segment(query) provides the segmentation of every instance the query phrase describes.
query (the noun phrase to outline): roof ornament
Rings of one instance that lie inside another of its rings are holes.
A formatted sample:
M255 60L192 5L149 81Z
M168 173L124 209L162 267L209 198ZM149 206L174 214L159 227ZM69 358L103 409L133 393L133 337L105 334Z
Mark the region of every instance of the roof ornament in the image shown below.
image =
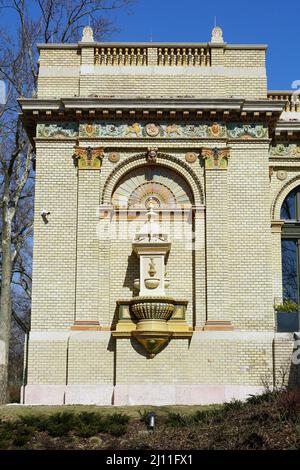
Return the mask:
M212 43L224 43L223 35L223 31L222 30L219 26L215 26L212 31L211 42Z
M83 30L83 32L81 42L94 42L93 28L92 30L91 26L85 26Z

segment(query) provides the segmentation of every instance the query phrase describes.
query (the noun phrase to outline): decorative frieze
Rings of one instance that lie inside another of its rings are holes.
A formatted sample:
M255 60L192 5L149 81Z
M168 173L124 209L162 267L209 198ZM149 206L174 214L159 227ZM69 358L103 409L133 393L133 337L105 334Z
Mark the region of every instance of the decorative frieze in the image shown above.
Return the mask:
M229 138L238 139L254 139L258 138L263 139L268 137L268 131L267 127L260 124L248 124L228 122L227 127L227 133Z
M300 145L298 144L284 143L278 143L273 145L272 145L270 149L270 156L295 157L300 157Z
M116 122L108 121L93 121L95 122L65 123L45 123L37 125L37 137L52 138L78 137L87 138L164 138L172 139L185 138L204 138L251 139L260 139L268 137L268 129L266 125L262 123L253 123L247 124L235 122L202 122L190 121L178 124L174 122L161 122L157 123L140 121L127 123L123 121Z
M37 128L36 135L37 137L48 138L64 138L69 137L74 138L78 137L78 123L74 122L63 122L61 123L43 123L37 124Z
M73 157L79 169L100 169L102 165L103 156L104 150L103 148L93 148L89 147L85 148L76 147Z
M202 147L201 152L202 155L205 160L205 169L208 170L226 170L228 166L228 159L230 155L230 149L228 148L218 149L220 148L203 148Z

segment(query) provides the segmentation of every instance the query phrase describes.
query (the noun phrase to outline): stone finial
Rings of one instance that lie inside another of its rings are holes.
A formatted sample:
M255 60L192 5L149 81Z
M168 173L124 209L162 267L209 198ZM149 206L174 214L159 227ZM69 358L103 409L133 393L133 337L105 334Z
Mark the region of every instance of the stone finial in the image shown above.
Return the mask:
M93 29L89 26L85 26L83 30L82 38L81 42L94 42Z
M223 31L222 30L219 26L215 26L212 31L211 42L212 43L224 43L223 35Z

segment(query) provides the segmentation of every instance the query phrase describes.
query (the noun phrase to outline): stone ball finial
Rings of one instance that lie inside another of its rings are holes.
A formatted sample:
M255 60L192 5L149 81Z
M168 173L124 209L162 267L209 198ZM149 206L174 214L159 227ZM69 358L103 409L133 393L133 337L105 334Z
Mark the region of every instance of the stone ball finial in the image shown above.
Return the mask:
M85 26L83 30L82 39L81 41L84 42L94 42L93 29L89 26Z
M224 43L223 35L223 31L222 30L219 26L215 26L212 31L211 42L212 43Z

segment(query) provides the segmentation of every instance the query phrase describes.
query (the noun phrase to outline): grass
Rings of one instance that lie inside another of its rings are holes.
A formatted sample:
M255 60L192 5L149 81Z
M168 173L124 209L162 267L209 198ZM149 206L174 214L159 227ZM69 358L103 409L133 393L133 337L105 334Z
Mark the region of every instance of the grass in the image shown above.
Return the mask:
M289 391L267 392L263 395L250 397L246 402L232 401L223 405L199 406L176 406L154 407L147 406L131 407L61 406L38 406L34 407L8 406L0 407L0 448L5 449L153 449L177 450L186 449L300 449L300 389ZM154 432L147 432L147 418L150 411L154 411L156 415L156 427Z
M39 415L41 414L45 416L64 411L73 413L88 412L94 412L98 414L102 414L125 413L132 418L139 418L144 411L146 414L154 410L157 415L165 416L170 412L176 412L185 414L189 414L197 410L209 409L222 407L222 405L200 405L190 406L182 405L170 406L152 407L148 405L120 407L118 406L101 406L101 407L94 405L54 405L38 405L32 406L16 405L10 405L0 406L0 419L15 419L16 417L30 415Z

